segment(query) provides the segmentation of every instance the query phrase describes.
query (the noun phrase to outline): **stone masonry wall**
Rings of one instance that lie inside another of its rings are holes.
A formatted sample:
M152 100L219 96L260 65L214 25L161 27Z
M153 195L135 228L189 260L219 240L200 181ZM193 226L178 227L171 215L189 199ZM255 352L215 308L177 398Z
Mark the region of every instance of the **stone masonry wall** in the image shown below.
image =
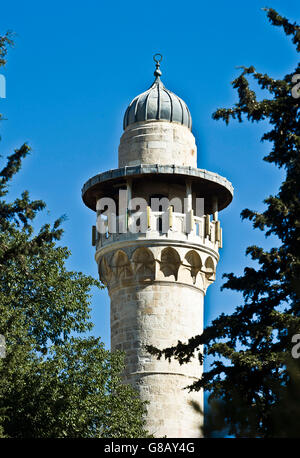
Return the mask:
M146 122L136 123L128 127L123 134L120 141L119 152L119 167L129 166L143 164L160 164L164 165L169 164L181 165L197 167L197 149L194 136L187 127L176 123L172 123L161 121L148 121Z
M135 283L131 286L116 288L110 291L111 303L111 348L126 351L126 368L124 380L137 388L143 400L149 401L147 423L149 430L157 437L199 437L201 417L196 414L188 403L189 399L197 400L202 403L201 394L194 393L190 394L183 388L201 376L201 367L197 358L187 365L180 366L178 362L174 360L170 363L164 359L158 360L147 352L145 346L152 345L162 348L176 344L178 340L185 341L189 338L202 332L203 326L203 292L195 287L175 283L161 282L157 282L147 285Z

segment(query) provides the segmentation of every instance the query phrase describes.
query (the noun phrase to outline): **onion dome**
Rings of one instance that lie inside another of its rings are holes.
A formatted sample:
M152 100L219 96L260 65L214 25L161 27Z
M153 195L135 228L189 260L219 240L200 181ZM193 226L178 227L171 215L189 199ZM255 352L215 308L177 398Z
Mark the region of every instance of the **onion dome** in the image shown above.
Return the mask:
M123 126L124 130L130 125L139 122L154 120L163 120L171 122L175 122L187 126L191 131L192 121L190 112L184 101L165 87L160 78L162 74L160 70L160 63L162 59L161 54L157 54L153 57L156 64L156 69L154 73L155 80L149 89L136 97L132 101L125 112ZM158 60L157 56L161 57Z

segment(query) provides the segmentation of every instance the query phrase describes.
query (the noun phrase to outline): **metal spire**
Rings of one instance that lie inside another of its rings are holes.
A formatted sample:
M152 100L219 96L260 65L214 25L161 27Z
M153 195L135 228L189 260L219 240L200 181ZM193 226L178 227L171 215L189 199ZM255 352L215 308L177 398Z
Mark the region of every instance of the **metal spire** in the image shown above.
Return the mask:
M162 61L162 57L163 57L160 53L156 53L153 57L153 59L156 63L156 68L154 72L154 76L156 77L156 81L159 81L162 74L161 70L160 69L160 62Z

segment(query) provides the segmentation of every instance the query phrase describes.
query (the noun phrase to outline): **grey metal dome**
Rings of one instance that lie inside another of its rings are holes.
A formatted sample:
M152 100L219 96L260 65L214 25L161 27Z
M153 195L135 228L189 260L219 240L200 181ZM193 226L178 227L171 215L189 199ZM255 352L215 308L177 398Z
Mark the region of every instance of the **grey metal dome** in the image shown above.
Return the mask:
M124 117L123 126L124 130L130 125L139 122L149 120L165 120L171 122L176 122L186 126L191 130L192 126L192 121L190 112L184 101L172 92L165 88L161 80L160 81L161 72L159 68L161 59L159 60L155 59L156 55L155 54L154 59L156 63L156 69L154 73L155 77L156 77L154 82L148 90L134 98L126 110Z

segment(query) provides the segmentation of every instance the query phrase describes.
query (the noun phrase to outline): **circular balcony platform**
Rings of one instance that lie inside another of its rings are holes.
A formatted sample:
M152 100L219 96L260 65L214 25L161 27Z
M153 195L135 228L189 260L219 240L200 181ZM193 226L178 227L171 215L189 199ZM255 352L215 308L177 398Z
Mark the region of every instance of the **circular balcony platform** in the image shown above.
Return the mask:
M205 209L206 213L212 213L212 198L217 197L219 211L227 207L233 199L233 186L227 179L215 173L202 169L185 166L150 164L141 165L131 166L111 170L98 174L87 181L82 188L82 198L86 206L95 211L97 200L102 197L110 197L118 186L126 185L126 179L131 178L135 180L150 180L171 184L184 184L188 178L191 182L193 192L195 192L197 197L205 199Z

